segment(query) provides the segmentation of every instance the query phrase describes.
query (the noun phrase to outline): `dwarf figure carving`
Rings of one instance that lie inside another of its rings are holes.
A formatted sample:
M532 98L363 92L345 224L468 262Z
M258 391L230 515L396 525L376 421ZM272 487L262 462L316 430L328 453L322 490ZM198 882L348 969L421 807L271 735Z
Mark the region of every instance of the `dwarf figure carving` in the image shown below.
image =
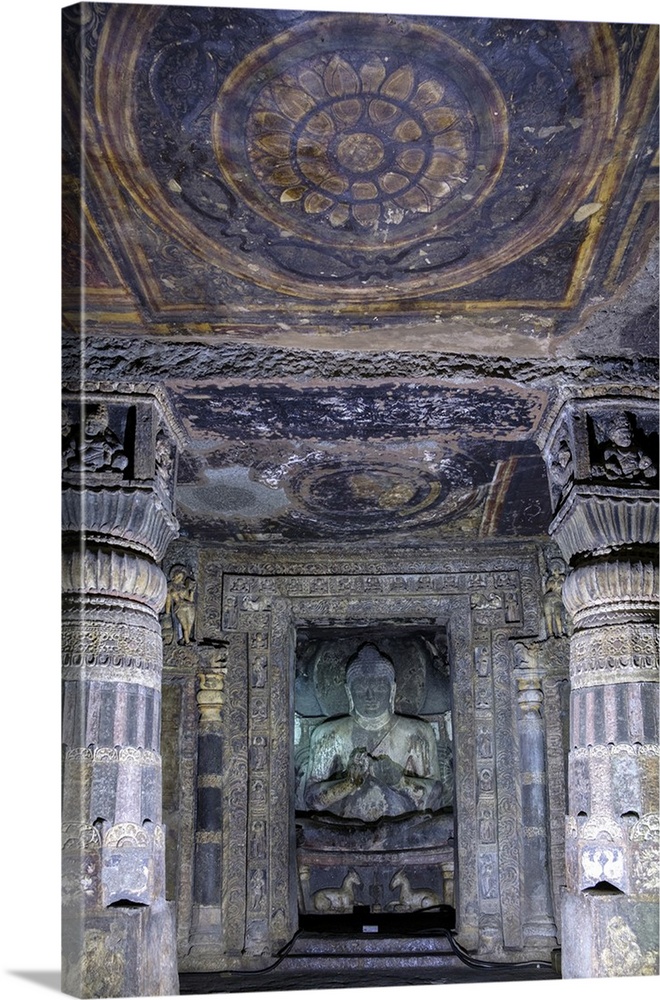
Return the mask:
M84 411L84 419L81 426L73 428L64 440L62 461L63 471L102 473L123 471L128 465L128 458L118 437L109 425L108 407L105 403L89 404Z
M644 446L644 442L636 439L641 436L636 432L631 415L625 412L621 412L608 419L602 419L595 424L601 435L600 451L601 459L593 466L593 474L612 480L629 480L642 482L654 479L658 473L657 467Z

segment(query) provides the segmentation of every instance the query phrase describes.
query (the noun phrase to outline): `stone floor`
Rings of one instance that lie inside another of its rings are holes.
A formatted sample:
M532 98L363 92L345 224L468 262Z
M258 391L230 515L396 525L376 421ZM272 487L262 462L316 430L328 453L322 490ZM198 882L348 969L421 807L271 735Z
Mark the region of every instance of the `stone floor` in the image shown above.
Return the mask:
M369 987L528 981L560 979L559 974L549 965L529 963L519 966L493 966L489 968L475 968L467 965L452 953L446 939L429 937L376 940L337 937L332 941L319 935L305 934L299 937L288 955L275 967L271 966L258 973L235 972L229 973L187 973L180 976L181 995Z

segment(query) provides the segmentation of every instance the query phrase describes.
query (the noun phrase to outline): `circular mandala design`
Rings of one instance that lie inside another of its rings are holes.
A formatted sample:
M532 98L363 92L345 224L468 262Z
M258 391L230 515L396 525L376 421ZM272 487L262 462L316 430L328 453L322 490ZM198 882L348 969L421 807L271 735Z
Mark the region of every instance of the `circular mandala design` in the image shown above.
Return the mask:
M386 231L388 244L397 246L420 236L420 217L433 233L478 205L498 179L506 151L506 108L499 90L483 65L460 45L437 30L420 26L402 36L394 30L384 30L382 19L359 18L353 39L346 39L346 20L324 19L318 32L308 22L301 34L294 29L255 51L229 76L219 96L212 125L215 153L226 180L267 219L310 238L365 247L380 244ZM243 119L244 128L226 128L224 123Z
M609 25L549 24L542 37L509 21L473 34L456 21L457 41L430 21L347 14L300 18L293 27L245 55L254 25L246 12L227 18L210 8L111 7L102 27L92 92L102 146L117 182L140 212L173 241L152 251L169 267L176 256L177 273L166 271L179 284L193 278L181 249L220 271L282 295L350 305L393 303L402 296L441 295L489 277L554 237L550 264L564 244L567 257L576 249L572 238L561 245L555 236L595 190L616 125L620 90L616 43ZM457 169L444 169L438 154L444 141ZM444 133L429 113L442 109L450 126ZM279 18L267 18L262 38L282 26ZM514 112L509 120L497 78ZM145 225L136 231L151 240ZM546 142L544 126L554 130ZM517 60L512 47L521 42Z
M336 519L341 523L388 523L392 516L398 520L434 507L442 494L441 484L429 477L414 474L411 470L386 467L331 467L322 467L299 478L294 484L295 493L307 508L316 512L324 519Z

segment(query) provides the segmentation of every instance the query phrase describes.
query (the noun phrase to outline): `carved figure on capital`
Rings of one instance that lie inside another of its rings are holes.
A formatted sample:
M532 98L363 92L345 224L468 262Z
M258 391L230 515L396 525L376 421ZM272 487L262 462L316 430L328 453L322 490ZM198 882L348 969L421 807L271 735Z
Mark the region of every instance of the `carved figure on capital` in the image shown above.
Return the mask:
M645 483L655 479L658 474L657 457L651 455L651 444L646 435L637 427L634 415L625 411L620 411L615 414L593 418L593 428L596 439L594 447L594 461L592 467L592 475L612 481L621 481Z
M165 432L160 428L157 433L154 447L155 461L155 478L165 495L169 496L173 483L174 452L171 444Z
M573 456L567 430L564 426L557 436L556 442L550 462L550 471L552 480L555 485L557 494L557 501L565 495L574 476L574 469Z
M127 468L129 461L121 441L109 425L109 413L107 403L92 403L83 408L81 424L71 427L66 423L67 433L63 442L62 469L66 472L83 472L99 473L122 472Z

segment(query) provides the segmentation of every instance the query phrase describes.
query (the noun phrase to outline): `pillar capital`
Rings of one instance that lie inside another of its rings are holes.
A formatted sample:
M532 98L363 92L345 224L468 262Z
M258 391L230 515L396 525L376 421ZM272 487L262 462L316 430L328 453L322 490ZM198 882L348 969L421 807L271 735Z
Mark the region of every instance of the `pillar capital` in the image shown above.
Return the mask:
M96 390L82 393L64 393L62 407L63 536L78 540L81 536L88 542L122 545L144 553L157 561L162 559L168 544L179 533L173 500L176 471L176 438L168 415L159 399L150 394L131 395Z
M553 517L550 532L567 562L586 555L603 554L630 545L658 545L658 458L657 403L655 399L631 394L629 390L624 396L594 395L565 401L543 439L542 445L548 476Z
M657 620L658 604L658 563L650 556L635 557L633 552L630 558L602 557L580 564L568 575L563 588L563 600L576 628L619 623L652 622Z

